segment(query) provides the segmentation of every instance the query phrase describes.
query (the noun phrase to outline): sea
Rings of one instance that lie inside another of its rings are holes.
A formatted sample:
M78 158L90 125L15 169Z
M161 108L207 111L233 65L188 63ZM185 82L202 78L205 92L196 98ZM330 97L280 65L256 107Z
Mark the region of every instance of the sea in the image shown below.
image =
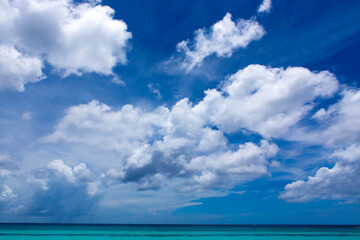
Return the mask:
M116 225L94 224L0 224L0 239L9 240L62 240L66 239L73 240L87 240L144 239L160 239L164 240L171 239L177 240L206 239L212 240L227 239L258 240L273 240L292 239L296 240L305 239L309 240L314 239L318 240L323 239L329 240L344 239L348 240L355 239L360 239L360 226L311 226L277 225L273 226L269 225Z

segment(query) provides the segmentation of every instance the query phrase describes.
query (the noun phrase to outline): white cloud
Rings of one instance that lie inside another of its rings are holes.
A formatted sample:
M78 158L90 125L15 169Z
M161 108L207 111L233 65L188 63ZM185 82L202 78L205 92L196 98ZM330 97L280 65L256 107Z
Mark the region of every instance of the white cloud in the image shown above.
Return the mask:
M69 108L65 116L56 127L55 132L45 138L48 143L77 144L76 148L87 148L98 149L109 156L110 160L105 160L107 169L102 178L110 183L123 182L133 182L138 184L137 189L142 190L156 189L162 186L167 178L184 178L183 183L188 180L188 174L194 174L200 178L204 172L210 172L219 179L218 183L226 189L231 188L238 181L230 181L224 184L227 173L243 180L256 178L267 173L268 159L277 153L277 146L262 140L260 147L253 143L249 143L235 147L228 146L227 141L221 130L211 129L208 124L208 119L203 119L199 113L197 107L192 105L187 99L182 99L170 109L160 107L151 111L145 111L130 105L125 105L119 110L114 110L107 106L96 101ZM66 167L58 161L48 166L67 177L70 181L74 181L71 167ZM105 163L93 162L103 168ZM109 153L116 151L115 156ZM206 188L209 184L202 186L197 186Z
M0 45L0 90L6 89L10 89L22 92L24 89L24 85L28 83L33 83L41 80L44 76L41 69L43 65L42 61L37 57L31 56L27 56L20 52L11 45Z
M65 71L67 74L74 73L81 74L81 72L95 72L105 74L112 74L112 68L118 63L125 64L127 60L126 57L126 51L127 41L131 38L131 34L127 30L126 24L122 21L113 19L114 10L108 7L99 5L94 7L87 5L82 5L72 9L74 12L72 18L60 26L61 36L62 39L57 47L48 53L48 61L54 66Z
M47 214L47 208L57 212L56 215L61 215L61 208L65 211L69 211L68 203L64 199L71 199L70 204L81 205L81 201L96 201L102 191L100 176L95 175L90 169L88 169L85 163L80 163L72 167L70 166L60 159L56 159L47 163L46 168L37 168L27 175L27 182L30 183L30 189L27 189L28 194L31 194L30 201L21 203L27 207L23 210L35 215L40 215ZM75 214L78 210L74 208L68 214ZM61 196L59 198L59 192L61 192ZM49 201L51 201L51 206L49 206ZM58 206L60 209L56 210Z
M262 175L267 173L267 159L273 156L277 153L278 149L276 145L267 143L264 139L259 147L253 143L249 142L243 145L240 145L237 151L228 151L224 152L216 153L206 156L200 156L192 159L186 166L186 168L191 170L210 171L220 171L229 173L246 174L257 174Z
M286 137L290 128L294 127L314 106L313 101L317 98L331 97L338 88L338 83L335 77L327 71L314 73L304 68L269 68L258 65L251 65L231 76L223 83L220 90L212 89L207 91L204 99L194 105L186 98L178 101L171 109L161 106L153 110L146 110L130 105L126 105L117 110L97 101L70 107L55 129L53 133L45 137L45 142L56 144L69 144L77 149L86 148L97 149L107 156L102 162L91 162L102 168L106 165L103 177L111 183L120 182L134 182L139 184L138 189L156 189L166 178L186 178L192 173L200 188L217 185L229 190L239 181L250 180L268 173L269 158L274 157L278 150L277 146L264 140L259 145L250 142L236 146L229 145L224 133L247 131L257 132L266 138L277 137ZM213 182L203 185L199 183L211 178ZM239 180L233 181L225 181L226 177Z
M199 151L206 152L210 152L214 150L221 149L225 149L226 145L226 139L221 131L217 131L209 128L205 128L204 130L203 128L203 136L202 136L198 145L198 147Z
M340 88L335 76L327 71L313 72L301 67L273 68L257 65L251 65L228 77L217 89L206 90L205 98L194 104L185 98L178 101L170 108L163 106L152 109L146 109L126 104L117 110L97 101L70 107L56 126L53 133L45 137L43 143L58 146L74 159L86 159L86 164L99 171L89 179L84 175L88 195L101 189L116 186L126 186L128 193L135 190L148 191L157 190L160 195L175 189L188 197L182 199L190 202L198 197L222 195L237 185L268 174L269 168L278 168L282 165L274 159L279 150L277 146L271 142L271 138L287 139L292 134L292 130L299 128L298 122L308 116L318 100L331 97ZM356 105L356 91L345 90L343 99L338 103L321 114L322 119L330 118L329 126L342 122L341 117L349 114L343 102L350 104L349 109ZM87 167L81 164L72 168L63 162L53 162L50 167L54 173L76 186L80 180L80 176L75 173ZM258 143L250 142L234 145L227 141L226 133L259 133L264 139ZM332 169L325 168L319 172L319 176L332 175L332 171L345 172L350 170L339 163ZM296 193L295 187L288 187L282 196L288 200ZM303 193L303 200L315 198ZM300 180L290 186L302 185ZM179 197L174 192L172 197Z
M269 13L271 9L272 1L270 0L263 0L263 1L259 7L257 11L259 13Z
M206 91L206 97L195 108L203 117L212 122L225 132L229 133L243 130L256 132L265 137L283 137L288 133L289 129L297 124L314 106L313 101L318 97L331 97L338 88L338 83L334 75L326 71L316 73L312 72L305 68L297 67L290 67L285 70L281 68L269 68L259 65L251 65L229 77L220 91L213 89Z
M3 210L3 208L7 208L7 209L11 208L17 196L18 196L10 186L14 186L13 182L9 181L9 178L12 178L14 175L14 170L18 169L18 164L14 158L8 154L0 154L0 210Z
M99 199L101 190L99 177L94 175L83 162L71 167L63 161L58 159L48 162L48 163L46 168L36 168L28 177L27 182L31 183L30 188L25 190L29 196L27 200L18 200L24 207L21 211L22 214L44 216L51 216L56 217L61 216L70 217L82 215L88 212L91 208Z
M324 142L329 146L347 146L356 143L360 142L360 90L345 89L341 92L342 97L339 102L331 106L326 110L322 108L316 112L313 118L318 120L322 125L325 130L318 132L316 138Z
M11 88L19 91L23 91L25 83L38 81L42 74L41 70L43 61L46 61L65 75L74 74L80 75L87 72L94 72L108 75L112 75L112 69L117 63L126 64L126 50L128 41L132 36L127 30L127 26L123 21L113 19L114 10L107 6L98 5L99 2L81 3L75 3L70 0L13 0L1 0L0 5L3 14L0 20L0 41L3 45L1 51L7 61L0 60L0 75L2 84L1 88Z
M341 93L338 102L325 108L321 108L313 115L312 119L317 120L319 124L315 130L305 129L298 132L294 139L314 143L325 145L327 148L334 149L341 147L345 147L345 149L335 151L330 157L338 160L332 168L327 167L323 167L318 170L314 176L310 176L305 180L299 180L287 185L284 191L279 198L294 202L306 202L321 199L326 199L347 200L348 202L355 201L360 197L360 192L357 187L360 183L359 172L360 174L360 147L359 143L360 139L360 110L358 106L360 106L360 91L356 89L350 89L345 87Z
M75 178L73 174L73 170L68 166L61 160L57 159L59 160L54 160L48 163L48 168L55 171L55 173L59 176L65 176L66 179L70 182L75 182Z
M217 186L221 186L226 189L231 187L244 181L249 181L268 173L268 159L276 155L278 151L278 147L274 144L270 144L266 141L262 140L260 146L258 146L253 143L249 142L239 146L237 151L216 152L212 154L195 157L190 162L185 165L185 168L192 171L200 171L202 174L194 176L193 180L199 184L206 187Z
M293 202L306 202L319 199L358 199L360 196L360 190L358 186L360 185L360 146L358 143L344 149L336 151L332 156L333 157L339 159L333 168L324 167L320 168L313 177L310 175L306 181L301 180L285 185L285 191L281 194L280 198Z
M177 43L177 51L184 54L184 60L182 65L187 71L191 70L195 67L201 65L204 59L213 54L215 54L219 57L230 57L234 51L240 48L244 48L252 41L260 39L265 33L263 27L257 22L253 20L248 20L240 19L235 23L231 18L231 14L227 13L223 19L211 26L210 30L200 29L195 32L195 36L193 42L188 40Z
M2 187L0 195L0 200L1 202L5 202L10 200L16 197L17 196L9 186L5 184L3 184Z
M65 177L65 178L68 182L76 184L80 182L88 182L92 184L94 184L93 180L92 173L87 167L85 163L80 163L72 168L59 159L51 161L47 164L47 168L55 172L55 174L59 177ZM92 188L92 193L94 190L94 188Z
M113 110L108 106L97 101L92 101L88 104L83 104L69 108L66 115L56 127L56 131L52 134L46 137L45 140L50 142L65 141L63 142L81 143L105 150L114 150L124 155L129 155L133 150L138 148L145 139L154 134L154 127L163 124L165 116L167 118L168 111L165 107L160 107L152 112L145 112L141 109L127 104L117 111Z

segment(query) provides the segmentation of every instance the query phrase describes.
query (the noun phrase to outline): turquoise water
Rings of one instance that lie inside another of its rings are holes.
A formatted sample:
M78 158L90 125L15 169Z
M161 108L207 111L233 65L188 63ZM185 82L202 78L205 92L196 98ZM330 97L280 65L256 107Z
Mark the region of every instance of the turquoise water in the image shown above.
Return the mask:
M0 239L13 240L58 240L62 239L87 240L94 239L98 240L117 239L160 239L164 240L169 239L184 239L188 240L195 239L228 239L261 240L266 239L270 240L295 239L318 239L316 240L325 239L360 239L360 226L227 226L171 225L79 225L45 224L0 224Z

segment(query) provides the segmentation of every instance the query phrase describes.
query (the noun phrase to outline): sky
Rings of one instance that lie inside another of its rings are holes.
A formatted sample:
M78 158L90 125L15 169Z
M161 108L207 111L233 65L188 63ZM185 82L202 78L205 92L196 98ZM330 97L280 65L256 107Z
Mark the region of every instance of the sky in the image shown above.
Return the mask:
M170 1L122 0L0 0L0 222L87 223L258 224L360 224L360 90L359 86L360 42L360 2L353 0L262 0L224 0Z

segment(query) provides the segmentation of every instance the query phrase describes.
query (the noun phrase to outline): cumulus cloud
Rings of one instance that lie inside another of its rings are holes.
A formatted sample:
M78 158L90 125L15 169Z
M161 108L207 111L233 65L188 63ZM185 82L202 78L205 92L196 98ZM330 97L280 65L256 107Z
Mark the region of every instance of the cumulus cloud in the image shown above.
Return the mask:
M37 57L31 56L27 56L15 49L14 46L8 45L0 44L0 90L6 89L10 89L22 92L24 89L24 85L28 83L33 83L41 80L44 76L41 70L43 66L42 60Z
M303 133L303 140L310 142L319 142L330 148L337 148L341 146L346 148L336 151L330 157L338 160L332 168L322 167L316 172L315 176L309 176L307 180L299 180L287 185L284 192L279 197L288 201L299 202L305 202L320 199L345 199L352 200L360 198L360 193L357 186L360 182L359 174L360 172L360 148L359 143L360 127L360 113L359 109L360 101L360 91L356 89L350 89L345 87L342 91L338 102L326 108L321 108L314 114L312 118L318 121L320 130Z
M97 194L94 191L94 183L92 182L96 181L92 173L87 167L85 163L80 163L72 168L64 163L62 160L58 159L52 161L47 164L47 169L51 170L57 177L61 178L65 178L65 180L76 185L82 183L86 183L88 186L88 194L91 195Z
M65 75L92 72L109 75L113 74L111 69L118 63L123 64L127 63L126 50L128 41L132 36L127 30L127 26L123 21L113 19L114 10L107 6L103 6L93 1L80 3L75 3L70 0L34 0L16 1L2 0L0 4L2 16L0 20L0 41L1 45L0 52L0 87L23 91L25 83L39 81L43 75L42 70L43 62L46 61Z
M10 155L6 154L0 154L0 209L4 207L9 205L10 206L12 205L12 201L17 197L17 195L12 188L7 182L7 179L13 175L13 171L19 168L17 163Z
M329 146L348 146L352 144L360 142L360 90L354 89L346 89L341 92L341 97L338 103L330 106L326 109L322 108L316 112L313 118L319 121L320 124L322 124L324 129L317 133L317 139L321 139L321 141L325 143Z
M222 84L220 89L207 90L204 99L195 104L185 98L180 100L171 108L161 106L152 110L147 110L130 105L126 105L117 110L97 101L70 107L56 127L54 132L44 138L45 142L55 144L77 144L75 148L90 147L99 151L117 153L106 162L108 169L102 177L110 183L137 183L137 190L156 189L161 188L168 179L178 178L190 181L199 188L221 187L227 190L242 181L250 180L268 173L269 160L277 154L279 148L267 140L263 140L258 144L249 142L235 146L230 145L224 134L244 131L257 132L267 139L284 136L313 108L315 99L331 97L338 88L338 83L335 77L327 71L315 73L303 68L270 68L258 65L251 65L231 76Z
M336 163L333 168L323 167L316 172L315 176L309 176L307 180L301 180L285 185L285 191L281 194L280 198L293 202L307 202L312 200L325 199L358 199L360 196L360 191L359 187L360 181L360 144L354 144L344 149L338 150L331 156L339 160Z
M314 106L314 100L319 97L324 98L332 96L338 90L338 83L334 75L326 71L315 73L301 67L290 67L286 69L278 68L271 68L259 65L251 65L229 77L220 91L215 89L208 90L204 99L195 107L204 117L212 122L225 132L230 133L242 130L256 132L265 137L284 137L288 132L291 127L296 125Z
M189 176L198 176L193 179L201 178L205 172L210 172L219 179L218 183L226 189L232 187L237 181L229 181L225 184L224 177L228 174L238 177L235 179L249 180L267 174L268 158L273 157L277 152L277 146L264 141L259 144L249 143L235 147L228 145L226 138L221 130L210 128L208 119L203 119L197 108L187 99L182 99L171 108L160 107L151 111L145 111L130 105L123 106L120 110L113 110L109 107L96 101L72 107L68 110L66 115L57 126L55 132L48 136L43 140L53 143L75 143L81 146L96 148L103 151L117 152L117 157L115 161L107 162L108 171L103 174L103 180L115 183L125 183L132 182L138 184L137 190L159 189L167 179L176 178L189 179ZM57 165L56 169L73 182L70 168L64 167L60 162L52 162ZM210 187L203 180L198 182L199 187Z
M35 188L35 189L31 197L31 202L25 203L25 207L22 212L30 215L53 216L77 216L88 212L91 208L99 199L100 188L99 190L100 181L87 167L84 163L80 163L72 167L71 167L62 160L58 159L49 162L46 168L35 169L28 178L28 182L41 188Z
M53 142L62 141L76 143L84 143L88 145L106 150L113 150L120 152L124 155L129 155L133 149L137 149L146 138L154 134L154 128L160 124L164 123L164 118L168 113L168 109L161 107L152 112L147 112L131 105L126 105L116 112L106 105L94 100L89 103L71 107L68 109L66 115L56 127L56 131L52 134L46 137L44 141Z
M16 197L16 193L15 195L13 191L8 185L4 184L3 183L2 188L0 195L0 200L1 202L5 202L10 200Z
M194 183L203 186L224 186L238 183L242 181L248 181L268 173L268 159L276 155L278 148L275 144L270 144L266 141L262 140L260 146L258 146L250 142L239 146L237 151L217 152L209 155L194 157L190 162L185 165L186 170L199 171L202 173L193 177Z
M186 168L192 170L201 170L205 169L214 171L219 170L230 173L236 173L265 174L267 171L266 166L267 162L267 158L271 157L277 153L277 149L276 145L270 144L263 140L260 146L254 144L249 142L243 145L240 145L236 152L230 151L220 153L216 153L206 156L202 156L194 158L186 165Z
M227 191L242 183L270 174L269 169L277 168L282 165L275 159L280 148L272 142L272 138L285 139L298 127L299 121L309 116L319 100L331 97L339 89L338 82L333 74L326 71L312 72L305 68L291 67L286 69L266 67L259 65L251 65L224 79L219 88L207 90L203 99L195 103L186 98L180 100L171 107L161 106L149 109L128 104L116 109L95 100L88 103L69 107L52 132L42 139L42 143L51 148L55 145L65 153L65 158L82 159L82 163L71 165L65 160L54 160L30 173L27 180L34 190L30 203L20 203L27 214L47 216L65 213L76 216L88 212L99 199L101 188L109 194L107 189L122 188L134 198L134 192L152 194L154 198L166 193L171 200L181 198L174 206L183 204L202 197L227 195ZM314 119L322 120L327 119L327 129L340 123L346 114L351 114L345 118L357 117L345 109L356 104L357 91L352 90L344 90L342 99L336 104L315 114ZM263 138L259 141L234 144L226 137L233 133L258 134ZM68 208L64 202L75 202L74 206L79 208L79 212L74 208ZM288 186L283 198L289 199L291 187ZM80 201L88 201L90 205L80 206ZM96 172L91 171L87 166L91 166ZM59 190L65 193L59 197Z
M266 67L259 65L251 65L230 76L215 89L207 90L203 99L195 103L186 98L180 100L171 107L161 106L154 108L145 108L128 104L116 109L95 100L88 103L69 107L52 132L42 139L42 143L51 148L56 145L72 159L86 159L79 164L70 166L65 160L55 160L50 162L43 168L34 170L28 180L36 189L30 207L23 203L29 214L36 215L61 214L51 206L43 207L35 202L55 201L59 190L67 192L59 201L89 200L91 204L77 212L73 209L65 210L76 215L88 211L97 201L100 189L104 189L109 194L107 189L122 188L134 198L134 194L151 193L153 197L167 193L172 199L179 198L179 193L184 197L175 202L177 206L201 197L226 195L227 191L240 184L269 174L269 170L282 166L276 159L279 148L272 142L272 138L285 139L298 127L299 121L309 116L319 100L331 97L339 89L338 82L333 74L326 71L312 72L305 68L291 67L286 69ZM332 107L323 110L313 118L320 119L330 118L329 126L341 121L339 116L346 116L342 102L356 103L356 91L346 90L345 97ZM247 134L257 133L263 138L259 141L234 144L227 138L228 134L240 132ZM58 209L67 207L60 204L54 204ZM87 166L91 166L96 172L90 171Z
M31 197L26 203L25 207L22 209L21 214L41 216L50 216L55 218L63 216L64 217L68 217L70 221L73 217L83 215L89 212L89 211L98 200L100 198L97 196L92 197L88 195L86 188L79 186L74 185L68 182L58 181L54 179L48 184L52 187L45 191L41 189L36 190Z
M263 0L263 1L259 7L257 11L259 13L269 13L271 9L272 1L270 0Z
M181 65L188 71L202 64L203 60L214 53L219 57L230 57L234 51L235 51L239 48L245 48L251 41L258 40L265 34L263 27L257 22L253 20L248 20L240 19L235 22L231 20L232 16L228 12L223 19L211 26L209 30L203 29L198 29L195 33L194 41L185 40L177 44L177 51L183 55L184 59Z

